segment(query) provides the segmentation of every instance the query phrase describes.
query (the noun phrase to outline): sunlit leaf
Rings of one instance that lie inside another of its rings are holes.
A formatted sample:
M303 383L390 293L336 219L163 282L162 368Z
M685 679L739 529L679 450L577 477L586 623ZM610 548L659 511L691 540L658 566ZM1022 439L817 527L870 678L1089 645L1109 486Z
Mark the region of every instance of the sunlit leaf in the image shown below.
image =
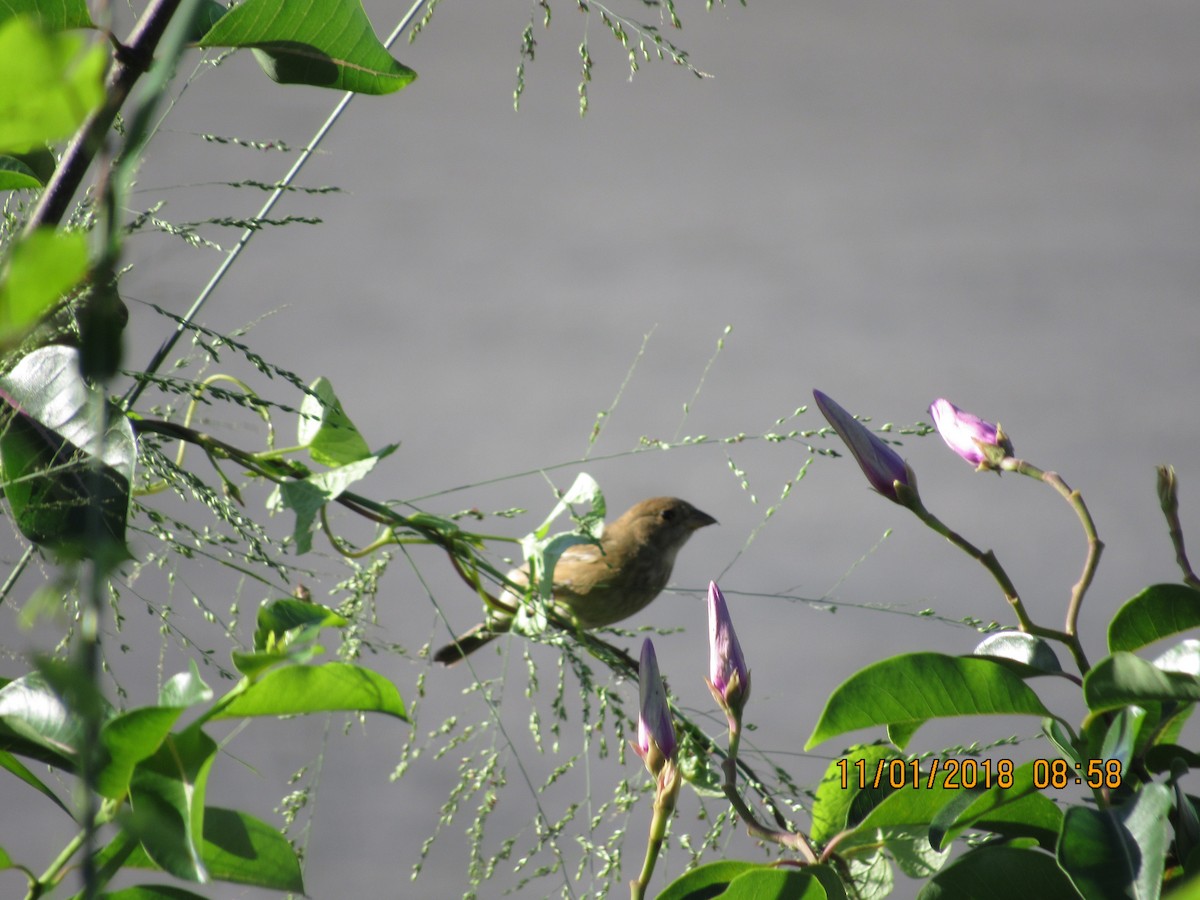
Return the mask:
M307 447L314 461L331 466L339 466L365 459L371 455L369 447L345 412L328 379L320 377L309 387L315 396L306 393L301 405L298 428L298 443Z
M1200 626L1200 591L1186 585L1167 583L1149 586L1126 602L1111 620L1108 631L1109 652L1135 650L1166 637Z
M254 48L260 64L272 79L282 83L299 83L369 94L384 94L402 89L416 79L416 73L391 57L377 38L359 0L311 0L303 4L282 4L275 0L246 0L221 17L199 43L204 47Z
M1000 663L984 658L962 658L933 653L913 653L880 661L858 672L835 689L804 748L808 749L830 738L847 732L871 727L920 723L930 719L961 716L1018 714L1045 717L1051 715L1034 692L1016 675Z
M209 877L201 855L201 837L204 832L204 802L208 777L217 749L216 744L197 727L178 734L169 735L154 755L137 764L130 787L132 815L127 824L155 864L179 878L204 883Z
M331 662L317 666L290 666L273 670L249 685L219 710L218 718L297 715L317 712L346 711L378 712L408 719L400 693L391 682L375 672L346 663Z
M14 16L21 15L34 19L45 31L60 31L95 27L86 4L85 0L0 0L0 23Z
M0 24L0 151L23 152L70 135L103 100L103 75L107 59L104 45L100 44L87 48L82 36L71 34L44 34L26 17L16 16Z

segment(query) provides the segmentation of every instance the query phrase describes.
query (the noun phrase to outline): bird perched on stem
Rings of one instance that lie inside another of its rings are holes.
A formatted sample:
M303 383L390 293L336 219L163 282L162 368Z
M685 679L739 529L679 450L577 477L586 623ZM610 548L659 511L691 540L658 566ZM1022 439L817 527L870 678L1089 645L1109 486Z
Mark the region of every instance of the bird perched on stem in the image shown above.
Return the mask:
M554 567L552 592L555 612L579 628L592 629L614 624L645 608L665 588L671 576L676 555L695 531L717 521L683 500L671 497L656 497L639 502L614 521L606 525L597 544L578 544L565 549ZM434 660L450 666L512 628L513 614L522 601L507 588L485 622L479 624L434 653ZM519 586L529 585L528 565L508 573L508 580Z

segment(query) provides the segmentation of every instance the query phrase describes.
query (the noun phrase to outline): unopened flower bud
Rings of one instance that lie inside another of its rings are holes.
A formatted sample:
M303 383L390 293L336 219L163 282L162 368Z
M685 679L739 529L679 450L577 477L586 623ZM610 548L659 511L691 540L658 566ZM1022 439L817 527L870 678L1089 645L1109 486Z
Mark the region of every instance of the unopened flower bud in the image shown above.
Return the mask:
M750 689L750 677L728 609L724 596L715 582L710 582L708 599L710 656L710 676L708 684L716 702L730 715L739 716L748 698Z
M677 745L670 709L667 703L665 690L659 672L652 640L646 638L643 643L639 667L639 692L640 706L637 743L634 748L651 774L657 778L664 768L675 756Z
M1013 454L1012 444L999 427L961 410L945 398L938 398L929 409L937 430L951 449L969 463L981 470L997 468L1003 459Z
M847 446L874 489L889 500L907 506L916 498L916 476L903 459L880 438L829 397L816 389L813 395L820 410Z

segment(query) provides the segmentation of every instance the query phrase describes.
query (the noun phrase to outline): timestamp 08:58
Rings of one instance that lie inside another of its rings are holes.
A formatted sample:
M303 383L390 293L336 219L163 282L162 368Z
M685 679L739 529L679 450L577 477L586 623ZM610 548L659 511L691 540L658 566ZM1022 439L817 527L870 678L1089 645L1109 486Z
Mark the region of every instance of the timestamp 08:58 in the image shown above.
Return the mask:
M932 789L988 789L994 786L1003 789L1013 788L1016 765L1011 759L931 759L926 761L897 759L870 761L863 759L850 760L843 758L836 761L842 789L887 788L897 790L906 787ZM1085 785L1092 789L1119 788L1122 782L1122 769L1120 759L1090 760L1086 763L1074 764L1061 759L1034 759L1032 765L1032 782L1036 789L1061 789L1071 785Z

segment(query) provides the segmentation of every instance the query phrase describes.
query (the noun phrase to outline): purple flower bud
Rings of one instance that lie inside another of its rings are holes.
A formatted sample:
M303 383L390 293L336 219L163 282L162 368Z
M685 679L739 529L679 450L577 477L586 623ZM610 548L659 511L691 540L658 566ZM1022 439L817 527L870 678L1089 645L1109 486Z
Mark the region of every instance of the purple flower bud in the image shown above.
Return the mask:
M964 412L944 398L938 398L929 409L937 430L951 449L970 464L982 469L991 469L1007 456L1011 455L1013 449L1011 443L1000 428L972 414Z
M670 710L667 703L665 691L659 672L652 641L647 637L642 646L639 669L639 682L640 709L636 750L652 774L657 776L665 763L674 757L677 744Z
M710 655L710 676L709 685L719 705L728 711L738 715L748 698L750 686L749 674L724 596L715 582L710 582L708 598Z
M907 505L897 486L903 487L915 495L916 489L916 477L903 459L886 443L829 397L817 389L813 394L819 409L848 447L873 488L884 497L902 505Z

